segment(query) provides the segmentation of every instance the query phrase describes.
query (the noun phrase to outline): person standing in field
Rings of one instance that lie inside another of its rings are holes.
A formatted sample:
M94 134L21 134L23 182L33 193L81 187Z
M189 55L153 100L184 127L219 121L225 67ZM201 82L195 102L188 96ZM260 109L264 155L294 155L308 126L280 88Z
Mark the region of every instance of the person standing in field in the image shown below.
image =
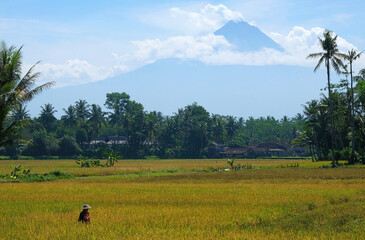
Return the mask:
M90 218L88 210L92 208L87 204L86 204L81 207L82 211L83 210L80 214L78 220L78 222L87 223L91 222L90 221Z

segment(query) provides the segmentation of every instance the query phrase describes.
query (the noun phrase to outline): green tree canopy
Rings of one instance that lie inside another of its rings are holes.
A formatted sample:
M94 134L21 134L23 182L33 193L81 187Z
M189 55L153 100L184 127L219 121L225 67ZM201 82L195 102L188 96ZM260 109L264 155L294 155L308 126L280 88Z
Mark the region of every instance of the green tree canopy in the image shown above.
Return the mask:
M35 64L28 70L24 76L22 76L22 47L18 48L12 46L8 47L3 40L0 44L0 147L5 145L12 144L14 140L13 136L17 134L20 126L25 123L25 119L9 119L11 113L17 105L26 103L32 99L43 90L52 86L54 82L48 82L39 86L34 87L36 81L41 73L34 71Z

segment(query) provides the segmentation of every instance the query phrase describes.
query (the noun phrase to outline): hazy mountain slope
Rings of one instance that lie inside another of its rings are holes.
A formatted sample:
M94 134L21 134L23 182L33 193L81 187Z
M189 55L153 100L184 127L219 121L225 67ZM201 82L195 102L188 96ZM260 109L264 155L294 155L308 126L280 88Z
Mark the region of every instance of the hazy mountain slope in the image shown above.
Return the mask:
M176 59L165 59L120 76L97 82L76 86L48 90L36 97L29 105L32 115L37 116L40 111L40 106L51 102L58 111L57 116L63 115L62 108L66 108L79 99L84 99L91 103L103 105L106 98L106 93L115 92L126 92L135 100L142 103L148 111L157 110L169 115L181 108L195 101L206 108L209 112L213 113L246 117L251 116L278 116L287 115L291 116L302 110L301 104L319 96L319 89L325 85L325 72L313 73L313 68L288 66L218 66L206 65L197 61L184 61Z
M320 88L325 85L325 72L314 74L312 68L291 66L244 66L240 65L222 66L207 65L199 61L172 59L160 60L128 73L112 78L97 82L47 91L36 98L29 106L33 116L37 116L40 111L40 106L51 102L58 111L58 117L63 114L62 108L66 108L79 99L86 99L90 104L94 103L104 105L107 93L116 92L126 92L135 100L143 104L148 111L156 110L168 115L172 114L181 108L196 101L212 113L238 116L236 117L261 116L280 116L287 115L292 116L302 111L301 105L310 100L318 97ZM280 46L257 28L245 22L235 22L231 21L214 33L218 35L222 35L235 46L237 51L254 51L263 48L271 48L282 50Z

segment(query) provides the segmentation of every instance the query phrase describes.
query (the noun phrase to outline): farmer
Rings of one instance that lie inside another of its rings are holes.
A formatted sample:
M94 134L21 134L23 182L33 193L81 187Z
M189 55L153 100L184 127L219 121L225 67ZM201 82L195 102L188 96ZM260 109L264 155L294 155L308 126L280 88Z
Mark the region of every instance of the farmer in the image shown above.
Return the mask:
M78 220L78 222L87 223L91 222L90 221L90 218L88 210L92 208L87 204L86 204L81 207L82 211L83 210L80 214Z

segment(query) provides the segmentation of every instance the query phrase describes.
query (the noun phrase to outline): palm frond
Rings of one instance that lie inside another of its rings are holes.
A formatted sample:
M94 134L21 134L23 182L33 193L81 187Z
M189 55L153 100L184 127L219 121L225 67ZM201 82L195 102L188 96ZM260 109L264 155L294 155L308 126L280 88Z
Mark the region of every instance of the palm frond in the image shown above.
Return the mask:
M15 118L11 118L13 114L19 106L19 104L29 101L37 94L41 92L45 89L50 87L55 84L51 82L46 83L34 88L32 88L40 74L39 72L34 73L33 70L37 63L30 68L24 76L23 78L21 77L22 71L22 62L23 58L22 53L22 47L18 48L12 46L8 47L3 40L0 44L0 146L11 144L14 140L13 136L17 135L20 127L22 127L26 123L25 119ZM10 118L13 122L9 126L7 122ZM26 110L22 108L24 114L26 117Z
M341 74L342 70L341 72L341 68L344 68L344 65L341 59L334 57L331 60L331 65L335 71L339 74Z
M10 138L14 136L19 132L17 130L29 121L25 120L18 120L20 121L15 121L13 122L6 128L2 131L0 133L0 147L2 146L11 145L14 141L14 140Z
M56 83L53 82L48 82L46 83L41 85L27 92L22 95L20 100L22 103L27 102L34 98L34 96L42 92L42 91L51 87Z
M323 53L311 53L313 54L309 54L306 58L307 59L315 59L319 57L321 57L325 54Z
M344 59L344 61L347 57L347 55L343 53L339 52L335 52L334 55L334 57L341 58L339 59Z
M320 67L325 59L325 58L323 55L318 62L315 68L314 67L314 72L316 72Z
M34 68L39 62L36 63L36 64L32 66L24 76L19 82L17 86L17 90L22 91L27 91L35 82L38 77L39 79L40 74L39 72L33 73L32 73Z

